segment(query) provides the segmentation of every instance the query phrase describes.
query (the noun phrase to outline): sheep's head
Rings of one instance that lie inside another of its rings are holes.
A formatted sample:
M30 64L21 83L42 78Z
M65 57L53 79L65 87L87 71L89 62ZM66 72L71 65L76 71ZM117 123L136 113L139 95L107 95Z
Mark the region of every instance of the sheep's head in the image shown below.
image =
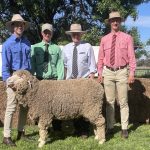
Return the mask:
M31 90L32 92L32 83L35 82L36 78L33 76L32 76L30 72L25 70L19 70L15 72L14 72L12 76L7 79L7 86L11 88L16 94L16 98L19 102L20 103L25 103L26 99L25 101L26 97L25 96L27 92L27 91Z
M29 83L30 85L30 81L29 79L32 75L27 71L23 70L19 70L19 71L14 72L12 76L7 79L7 86L11 88L12 88L12 90L20 94L21 94L25 93L28 88Z

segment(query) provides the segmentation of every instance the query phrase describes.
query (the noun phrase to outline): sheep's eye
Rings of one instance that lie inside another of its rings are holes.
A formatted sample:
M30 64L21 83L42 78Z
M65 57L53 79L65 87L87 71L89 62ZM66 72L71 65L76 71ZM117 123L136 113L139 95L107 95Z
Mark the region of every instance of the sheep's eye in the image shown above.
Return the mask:
M19 76L19 79L23 79L23 77L21 76Z

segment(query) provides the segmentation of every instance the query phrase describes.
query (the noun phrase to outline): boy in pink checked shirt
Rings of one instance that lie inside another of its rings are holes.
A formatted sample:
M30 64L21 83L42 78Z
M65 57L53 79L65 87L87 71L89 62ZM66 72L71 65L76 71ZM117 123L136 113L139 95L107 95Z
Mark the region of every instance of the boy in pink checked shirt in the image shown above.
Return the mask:
M128 96L128 82L129 84L134 82L134 74L136 66L136 62L133 43L132 37L130 35L120 31L120 27L121 23L123 20L119 12L111 12L109 15L109 19L105 20L110 24L111 28L111 32L102 38L101 40L98 59L98 82L102 82L104 78L104 86L106 97L107 104L106 105L106 113L107 129L106 134L111 134L113 133L114 123L114 113L115 111L114 106L116 94L116 90L117 90L119 102L120 103L121 121L121 136L124 138L128 138L128 121L129 117ZM129 65L129 76L128 74L127 65Z

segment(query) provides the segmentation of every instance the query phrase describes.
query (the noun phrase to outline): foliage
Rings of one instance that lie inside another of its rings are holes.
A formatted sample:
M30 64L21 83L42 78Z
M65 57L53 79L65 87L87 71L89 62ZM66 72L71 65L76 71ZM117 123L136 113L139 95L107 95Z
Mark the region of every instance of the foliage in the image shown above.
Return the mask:
M86 35L85 33L82 37L82 38L84 41L88 41L91 45L95 46L99 46L100 40L102 35L102 31L101 33L100 31L97 27L93 27L89 30L88 31Z
M132 27L129 31L128 29L128 33L131 35L132 35L134 43L134 46L136 57L138 60L143 56L147 57L148 55L148 53L145 49L145 47L146 45L142 43L140 39L140 35L139 35L137 27Z
M83 30L89 30L91 34L83 37L87 40L93 44L99 42L99 36L108 33L108 26L105 27L104 21L108 16L110 10L115 9L119 10L124 18L126 19L129 15L135 19L136 19L137 15L136 6L144 2L148 2L150 0L127 0L129 1L123 0L86 0L29 0L31 1L25 0L1 0L0 7L0 19L1 37L3 42L9 35L5 27L5 23L11 19L13 13L20 13L23 17L27 21L31 22L31 28L26 34L29 38L32 44L41 40L40 33L40 26L44 23L48 22L53 24L55 28L55 31L53 39L56 42L63 43L63 41L69 41L67 36L64 31L69 30L70 24L74 22L78 22L82 24ZM95 31L99 30L99 32ZM96 35L92 34L96 33Z
M148 39L146 44L149 45L150 45L150 39Z
M149 126L147 125L130 125L129 128L129 138L126 140L121 138L120 135L120 125L119 127L116 123L115 130L115 134L107 137L107 141L105 144L101 145L98 144L98 141L94 140L94 136L92 134L88 139L84 139L70 136L64 136L64 138L61 137L56 135L51 135L49 140L47 144L41 149L44 150L111 150L149 150L150 148L149 137L150 139L150 133ZM27 128L27 133L33 140L26 141L24 140L16 141L17 147L13 149L18 150L33 150L38 149L37 146L38 142L37 141L39 137L38 134L37 126L31 126ZM2 144L0 144L0 149L3 150L11 150L14 148L9 148L6 146ZM13 139L16 139L16 130L14 130L13 133ZM2 142L2 128L0 128L0 139Z
M135 54L137 59L139 60L142 56L147 56L148 55L147 51L143 48L140 48L136 49L136 50Z

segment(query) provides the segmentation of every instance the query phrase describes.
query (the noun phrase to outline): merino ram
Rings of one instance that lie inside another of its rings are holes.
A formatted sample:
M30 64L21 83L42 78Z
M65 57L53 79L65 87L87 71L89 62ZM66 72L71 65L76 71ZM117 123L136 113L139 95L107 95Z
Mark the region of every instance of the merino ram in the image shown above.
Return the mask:
M64 120L78 118L82 116L91 122L94 126L95 139L99 140L99 143L102 144L105 140L105 120L102 115L102 111L103 97L104 92L103 88L97 81L89 79L59 80L60 81L49 80L45 80L39 81L27 71L23 70L15 71L12 76L8 78L9 82L9 87L14 87L12 88L16 94L16 99L18 103L29 107L29 115L34 119L39 119L38 128L39 126L39 147L42 147L45 143L47 139L47 135L48 133L47 129L51 124L53 119L57 119Z

